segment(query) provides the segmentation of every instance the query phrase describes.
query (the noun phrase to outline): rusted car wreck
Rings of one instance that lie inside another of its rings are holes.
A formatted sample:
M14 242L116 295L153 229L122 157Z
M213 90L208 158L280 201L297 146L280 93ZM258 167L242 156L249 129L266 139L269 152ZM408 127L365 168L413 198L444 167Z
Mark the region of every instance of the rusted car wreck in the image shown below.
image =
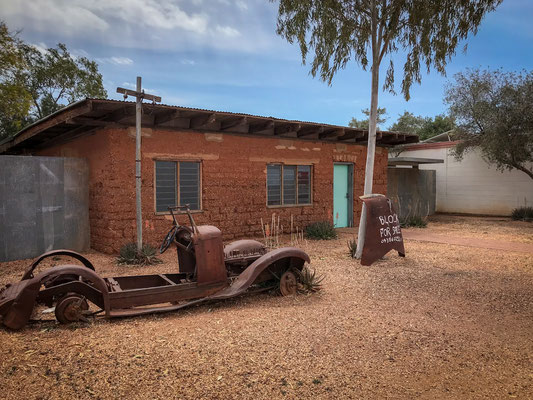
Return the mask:
M283 296L297 291L297 271L301 271L305 263L310 261L308 255L298 248L288 247L269 251L260 243L254 240L240 240L223 247L221 231L217 228L209 225L197 226L190 212L186 209L190 226L178 224L174 212L183 207L172 208L173 226L163 241L160 251L164 252L173 243L177 250L179 273L102 278L96 272L91 262L80 254L69 250L58 250L43 254L34 261L19 282L6 285L0 292L0 315L5 326L12 329L20 329L28 323L36 304L43 304L49 307L55 306L55 316L60 323L86 321L89 316L102 315L108 318L130 316L171 311L203 302L228 298L240 295L251 288L268 288L277 283ZM44 259L60 255L69 256L80 261L82 265L62 265L53 267L38 274L34 274L35 269Z

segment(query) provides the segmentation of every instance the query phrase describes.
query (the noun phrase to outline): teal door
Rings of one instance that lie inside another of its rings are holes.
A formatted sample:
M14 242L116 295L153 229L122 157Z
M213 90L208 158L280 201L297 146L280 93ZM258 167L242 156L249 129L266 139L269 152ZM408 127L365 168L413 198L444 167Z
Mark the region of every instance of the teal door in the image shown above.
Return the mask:
M352 192L351 178L352 172L351 170L352 166L347 164L334 164L333 193L333 222L336 228L351 226Z

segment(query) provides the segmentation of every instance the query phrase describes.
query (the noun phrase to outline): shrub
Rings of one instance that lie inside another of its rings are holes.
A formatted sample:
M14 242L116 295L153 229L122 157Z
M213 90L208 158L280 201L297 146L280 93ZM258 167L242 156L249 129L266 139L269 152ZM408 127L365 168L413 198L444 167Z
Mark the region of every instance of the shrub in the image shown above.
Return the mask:
M295 270L298 277L298 291L301 293L313 293L319 291L322 287L322 282L326 276L322 275L317 275L316 270L312 269L306 265L301 271L296 269Z
M329 240L337 238L337 234L332 223L325 221L320 221L308 225L305 229L305 234L307 238L314 240Z
M157 264L162 262L156 255L156 249L148 244L143 244L141 251L137 251L137 245L134 243L129 243L121 247L117 261L120 264L135 265L139 265L143 266Z
M357 245L357 240L354 238L347 241L347 245L349 250L349 253L352 258L354 258L356 257Z
M400 225L402 228L411 227L423 228L427 227L427 221L425 218L418 216L409 216L404 218L400 218Z
M524 206L522 207L514 208L511 214L511 218L514 220L519 220L526 221L530 222L533 221L533 207L529 206Z

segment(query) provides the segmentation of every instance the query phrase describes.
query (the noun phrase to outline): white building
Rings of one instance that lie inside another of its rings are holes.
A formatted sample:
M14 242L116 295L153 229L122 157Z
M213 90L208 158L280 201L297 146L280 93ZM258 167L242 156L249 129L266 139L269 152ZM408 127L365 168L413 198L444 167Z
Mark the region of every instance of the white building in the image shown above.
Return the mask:
M533 206L533 180L522 171L514 170L501 172L483 160L478 151L472 151L465 154L461 162L456 161L451 151L457 142L450 140L447 134L443 134L421 143L406 146L400 157L412 157L438 159L445 160L442 164L419 165L420 169L436 170L436 212L495 215L509 215L513 209L522 206Z

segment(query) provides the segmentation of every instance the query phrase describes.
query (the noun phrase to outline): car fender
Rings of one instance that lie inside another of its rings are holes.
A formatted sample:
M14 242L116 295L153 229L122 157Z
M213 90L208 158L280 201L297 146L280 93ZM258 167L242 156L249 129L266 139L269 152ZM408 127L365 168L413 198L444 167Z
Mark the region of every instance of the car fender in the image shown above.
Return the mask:
M87 268L93 271L95 271L93 264L89 260L79 253L71 250L63 249L59 249L44 253L35 259L30 266L23 275L22 280L25 280L33 278L33 272L35 269L44 259L55 256L68 256L78 260Z
M301 270L305 262L310 263L310 258L303 250L293 247L286 247L274 250L260 257L247 267L233 282L230 286L211 296L207 299L222 299L236 296L247 290L255 281L260 274L272 264L282 259L289 258L291 259L291 266Z
M41 285L50 280L58 277L62 275L77 275L92 283L95 288L101 292L102 296L102 301L106 315L109 315L110 310L109 295L106 283L98 274L88 268L76 265L61 265L44 271L33 278L19 282L13 294L14 298L11 305L5 313L2 321L4 325L11 329L17 330L25 326L31 316Z

